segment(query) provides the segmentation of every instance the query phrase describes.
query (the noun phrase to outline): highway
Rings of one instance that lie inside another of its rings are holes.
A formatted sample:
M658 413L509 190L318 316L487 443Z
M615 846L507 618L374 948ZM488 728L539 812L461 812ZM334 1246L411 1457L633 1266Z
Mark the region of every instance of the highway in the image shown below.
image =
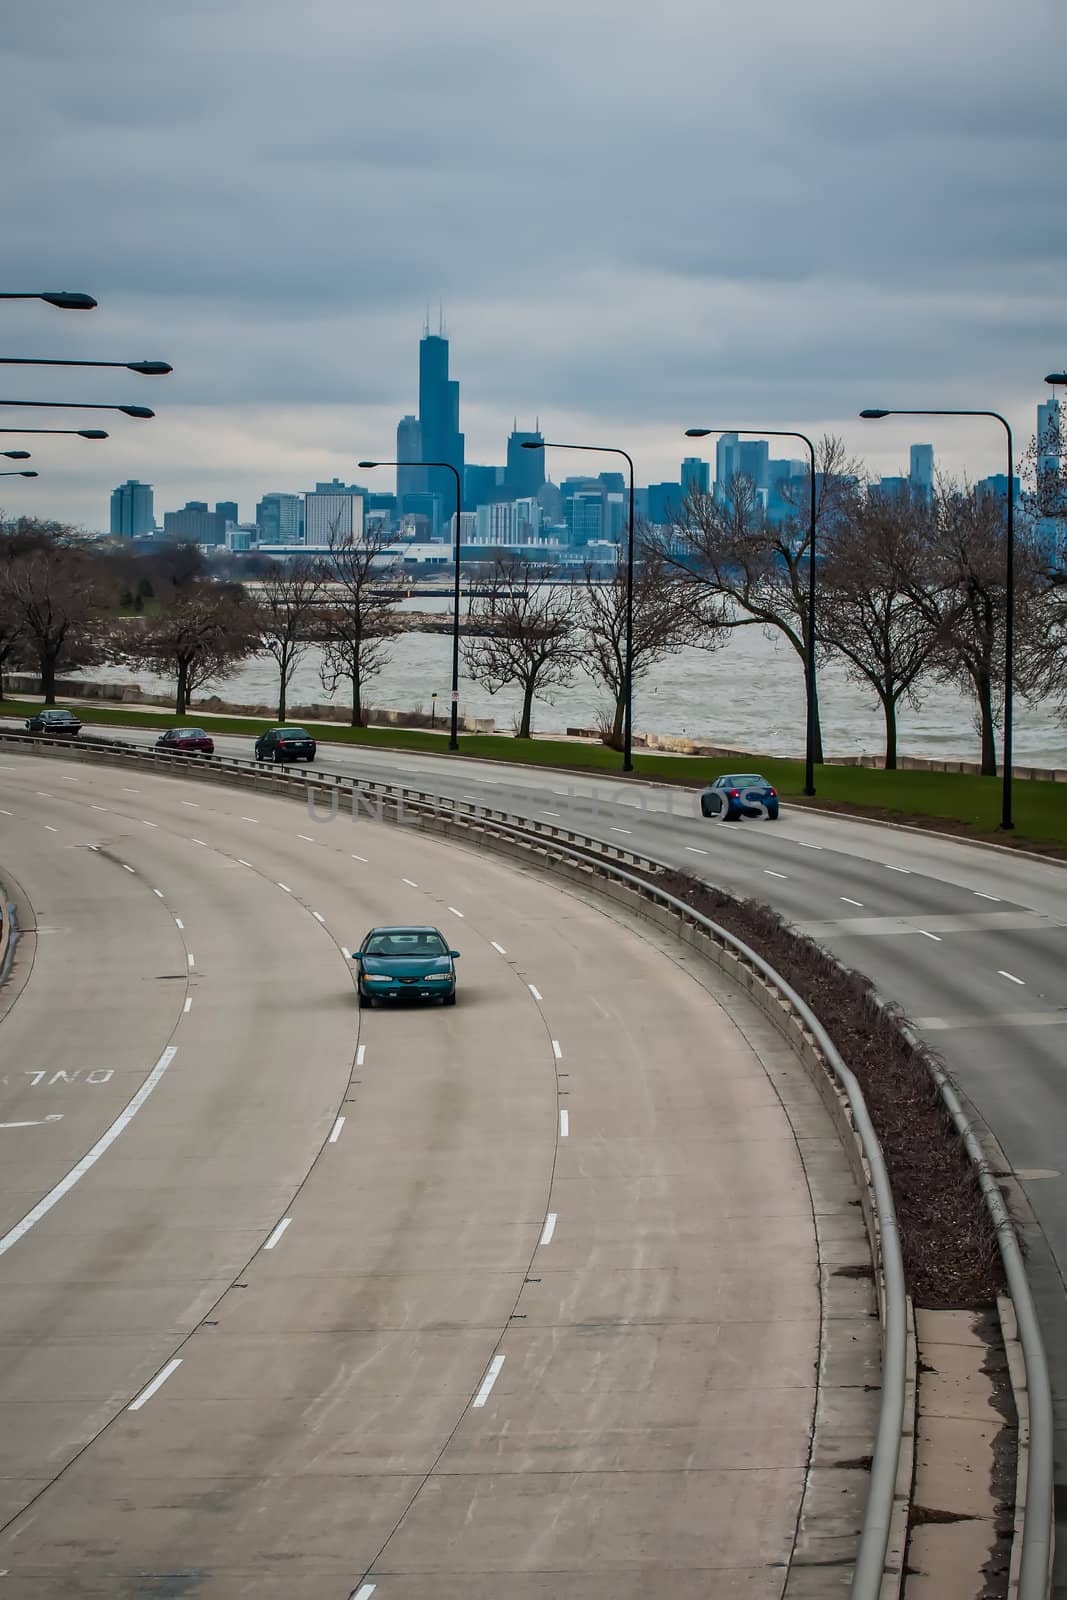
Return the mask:
M652 930L492 858L373 822L313 823L294 802L179 778L5 751L0 756L0 855L23 910L24 932L0 1009L0 1577L14 1600L86 1595L473 1600L673 1596L780 1596L808 1466L820 1332L820 1236L852 1249L861 1229L840 1146L790 1050L746 998ZM357 1012L348 953L370 924L436 922L461 951L458 1006Z
M1067 865L941 836L786 807L779 822L712 823L700 817L696 793L657 786L397 752L322 746L318 765L329 770L399 782L584 830L676 865L734 893L763 899L871 979L917 1022L995 1135L1023 1187L1038 1225L1027 1237L1030 1276L1045 1337L1057 1410L1057 1595L1067 1593L1067 1094ZM250 740L219 737L219 753L250 756ZM154 733L129 734L130 739L151 744Z

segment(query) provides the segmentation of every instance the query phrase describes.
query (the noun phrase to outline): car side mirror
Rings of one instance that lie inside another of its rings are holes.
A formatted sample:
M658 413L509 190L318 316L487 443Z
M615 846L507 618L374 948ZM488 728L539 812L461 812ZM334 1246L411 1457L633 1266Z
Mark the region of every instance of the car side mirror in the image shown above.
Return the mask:
M450 956L454 959L458 959L462 953L457 950L450 950Z
M362 953L357 951L352 953L351 960L354 962L359 963L362 959Z

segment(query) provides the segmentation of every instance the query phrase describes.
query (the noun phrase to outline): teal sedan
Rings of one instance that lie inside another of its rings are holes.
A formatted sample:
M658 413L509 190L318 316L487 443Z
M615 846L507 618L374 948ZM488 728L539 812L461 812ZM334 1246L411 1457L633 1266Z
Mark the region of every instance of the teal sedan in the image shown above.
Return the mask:
M450 948L439 930L431 926L374 927L352 958L359 968L357 984L360 1008L368 1008L376 1000L395 1002L404 999L440 999L445 1006L456 1004L456 977L454 963L461 953Z

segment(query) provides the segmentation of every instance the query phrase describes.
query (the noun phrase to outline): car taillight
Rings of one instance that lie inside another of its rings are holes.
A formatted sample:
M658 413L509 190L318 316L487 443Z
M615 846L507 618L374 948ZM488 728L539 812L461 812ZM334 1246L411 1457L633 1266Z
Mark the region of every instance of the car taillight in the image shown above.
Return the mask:
M770 797L776 797L776 791L773 787L769 791Z
M740 797L740 791L733 789L729 791L729 797L734 798Z

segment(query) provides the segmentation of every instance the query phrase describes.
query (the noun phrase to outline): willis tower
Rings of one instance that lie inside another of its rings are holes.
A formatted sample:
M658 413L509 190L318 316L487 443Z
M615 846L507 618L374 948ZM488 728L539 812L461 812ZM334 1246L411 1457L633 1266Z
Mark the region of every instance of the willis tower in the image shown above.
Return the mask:
M430 335L428 325L420 343L419 360L419 420L423 461L447 462L456 468L462 485L464 466L464 436L459 430L459 382L448 377L449 347L442 326L438 335ZM427 492L438 496L441 509L441 526L446 529L456 508L455 480L450 472L430 469L425 475Z

